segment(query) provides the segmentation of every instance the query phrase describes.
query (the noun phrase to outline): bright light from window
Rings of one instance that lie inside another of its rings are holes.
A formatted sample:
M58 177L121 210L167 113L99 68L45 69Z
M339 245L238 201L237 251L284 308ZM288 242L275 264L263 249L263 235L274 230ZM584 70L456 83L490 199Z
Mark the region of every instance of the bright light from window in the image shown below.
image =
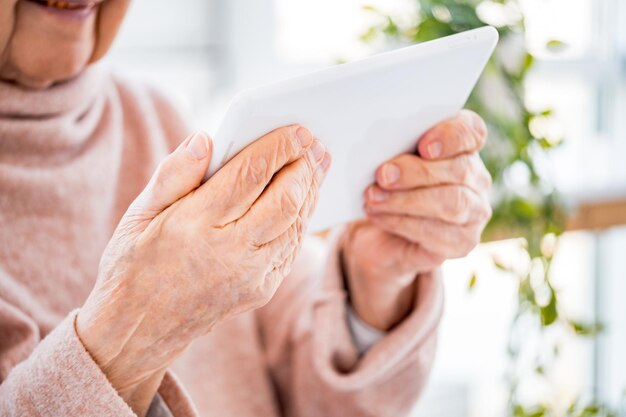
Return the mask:
M287 62L298 63L331 63L340 59L358 57L372 51L357 38L375 21L375 16L362 10L363 6L370 5L391 13L394 16L413 16L420 1L414 0L275 0L277 19L276 37L279 56ZM551 58L580 57L588 50L592 41L593 2L589 0L520 0L526 17L528 42L533 53L541 57ZM549 41L562 40L567 46L557 54L551 53L546 47Z
M534 54L543 58L582 57L591 47L593 33L592 28L594 12L592 0L521 0L522 7L526 18L527 34L527 39L529 47ZM557 54L549 53L547 46L548 42L556 40L563 41L567 46Z
M275 0L277 27L276 31L277 49L279 56L287 62L308 64L333 63L341 59L350 59L371 53L371 49L359 40L359 36L374 22L376 17L372 13L363 10L363 6L372 6L395 15L414 15L416 2L411 0L290 0Z

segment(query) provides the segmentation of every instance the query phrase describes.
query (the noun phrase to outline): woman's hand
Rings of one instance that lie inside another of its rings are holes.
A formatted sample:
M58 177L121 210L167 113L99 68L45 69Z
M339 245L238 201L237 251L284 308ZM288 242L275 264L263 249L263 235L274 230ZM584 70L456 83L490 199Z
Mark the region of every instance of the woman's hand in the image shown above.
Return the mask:
M139 415L145 413L166 369L193 339L209 331L214 325L242 312L257 308L268 302L292 265L316 201L319 187L330 165L330 156L305 128L291 126L274 131L246 148L205 183L200 185L211 158L210 140L203 134L197 134L183 142L178 149L164 160L146 188L133 203L121 221L102 258L97 283L77 317L77 330L85 346L120 394Z
M424 135L418 145L419 156L411 154L402 155L381 166L376 173L376 183L365 192L367 220L351 225L344 241L343 253L352 304L361 318L369 324L386 331L403 318L409 310L413 299L412 284L418 274L434 270L445 260L465 256L479 243L481 232L491 216L489 197L491 179L478 154L486 139L486 126L479 116L469 111L462 111L457 117L439 124Z

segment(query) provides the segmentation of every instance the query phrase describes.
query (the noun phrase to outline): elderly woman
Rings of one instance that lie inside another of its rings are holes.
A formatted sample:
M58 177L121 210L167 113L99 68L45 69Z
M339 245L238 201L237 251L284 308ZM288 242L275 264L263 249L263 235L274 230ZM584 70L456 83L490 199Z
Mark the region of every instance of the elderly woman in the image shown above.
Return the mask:
M477 154L487 134L483 120L468 111L435 127L422 138L415 155L405 154L381 166L371 187L364 191L368 218L334 231L327 241L303 235L329 164L331 158L311 132L300 126L281 127L250 145L206 182L201 183L211 157L211 140L201 132L187 136L188 128L165 98L152 89L102 71L92 65L107 52L131 0L68 0L0 0L0 415L5 416L253 416L406 416L424 385L433 358L435 334L442 307L442 289L435 272L444 259L463 256L474 247L490 214L488 202L489 177Z

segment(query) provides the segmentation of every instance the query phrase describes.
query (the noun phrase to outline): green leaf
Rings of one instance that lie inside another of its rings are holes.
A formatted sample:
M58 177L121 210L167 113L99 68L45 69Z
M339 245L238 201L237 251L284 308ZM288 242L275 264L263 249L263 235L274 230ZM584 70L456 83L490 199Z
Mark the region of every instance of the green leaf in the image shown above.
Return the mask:
M507 272L511 272L511 271L507 266L500 262L497 258L493 257L492 260L494 264L495 267L502 271Z
M361 35L360 39L365 42L368 43L373 41L377 38L380 33L381 32L379 28L374 27L370 27L366 32Z
M544 417L548 415L548 411L546 407L542 405L537 405L527 408L520 404L514 404L512 407L512 417Z
M557 306L557 301L555 292L551 288L550 295L550 300L546 306L541 307L540 311L541 317L541 321L542 325L547 327L555 322L558 317Z
M568 48L568 44L560 40L556 39L551 39L553 40L549 40L546 44L546 47L550 52L557 53L561 52Z
M468 285L468 290L472 290L475 286L477 281L477 276L474 272L474 274L472 274L469 280Z
M414 41L419 42L423 42L453 34L454 32L448 24L441 22L434 18L429 18L422 21L417 28L415 34Z
M534 291L530 283L530 279L527 277L520 282L518 289L519 296L521 300L526 301L524 302L529 303L534 307L538 306L537 305Z
M398 26L395 22L391 17L387 16L387 21L386 25L382 30L385 34L393 38L398 36L400 34L400 30Z
M534 56L529 53L525 53L523 61L520 70L519 74L517 76L518 80L522 80L532 68L534 66L535 60Z
M585 323L579 322L572 320L568 320L568 324L569 324L576 334L583 336L588 336L592 337L596 336L604 330L604 325L601 323Z
M518 217L527 220L531 220L537 217L540 211L538 206L534 202L521 198L516 198L511 201L511 211Z

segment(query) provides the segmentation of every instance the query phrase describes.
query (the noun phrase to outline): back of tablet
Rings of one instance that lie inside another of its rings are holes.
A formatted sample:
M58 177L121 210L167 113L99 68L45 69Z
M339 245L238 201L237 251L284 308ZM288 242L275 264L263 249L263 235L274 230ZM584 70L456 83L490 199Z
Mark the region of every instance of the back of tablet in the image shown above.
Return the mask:
M498 35L494 28L485 27L401 49L243 92L231 104L215 136L213 158L209 172L213 173L252 141L281 126L299 124L309 129L331 151L333 163L320 193L316 211L308 230L314 232L363 217L363 191L374 182L376 168L386 161L404 152L415 152L417 139L432 126L455 115L464 105L497 43Z

